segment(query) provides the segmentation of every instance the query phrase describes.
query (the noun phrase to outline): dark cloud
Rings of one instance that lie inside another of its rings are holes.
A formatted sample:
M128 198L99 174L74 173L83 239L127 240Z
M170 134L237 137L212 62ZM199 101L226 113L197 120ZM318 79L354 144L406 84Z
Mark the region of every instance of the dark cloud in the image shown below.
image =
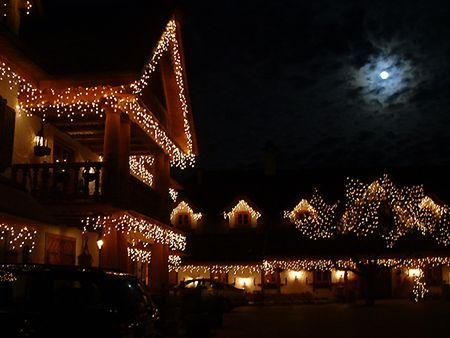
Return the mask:
M282 165L291 167L366 166L442 165L450 165L449 151L442 144L450 144L450 134L447 127L450 123L450 11L446 1L363 1L359 0L273 1L236 1L219 2L182 2L187 13L184 28L184 42L191 99L197 123L201 154L200 165L208 167L254 167L263 165L264 144L270 138L280 150ZM392 76L385 81L380 80L379 73L386 68Z

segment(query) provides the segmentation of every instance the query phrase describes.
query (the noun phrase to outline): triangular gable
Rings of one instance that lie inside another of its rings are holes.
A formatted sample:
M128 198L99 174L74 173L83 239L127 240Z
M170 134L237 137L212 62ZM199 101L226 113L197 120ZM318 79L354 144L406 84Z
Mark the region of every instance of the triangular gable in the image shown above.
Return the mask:
M51 113L59 117L69 118L72 123L75 119L81 119L87 116L97 116L102 119L104 115L102 111L105 107L115 110L120 110L127 113L131 120L135 123L169 155L172 164L183 169L194 165L197 148L193 121L187 91L187 84L179 30L176 20L172 18L168 23L148 62L145 66L140 78L129 84L114 86L107 85L66 87L62 85L68 81L59 83L55 81L46 83L47 88L40 88L22 76L18 75L16 70L11 68L6 62L0 62L0 74L13 86L18 86L19 98L18 109L28 116L34 114L45 120L47 114ZM180 103L179 117L183 120L184 142L180 143L179 138L175 141L156 117L142 103L139 97L148 80L158 64L164 52L171 52L175 80L178 90L177 96Z
M189 214L192 219L196 222L203 217L202 213L200 212L195 213L189 203L183 200L182 199L172 211L170 217L171 223L175 225L175 220L176 216L180 213L185 213Z
M225 219L230 219L235 216L233 215L236 213L241 211L245 211L249 212L252 217L256 220L260 217L261 217L261 213L256 207L248 198L242 197L233 201L233 202L223 213Z

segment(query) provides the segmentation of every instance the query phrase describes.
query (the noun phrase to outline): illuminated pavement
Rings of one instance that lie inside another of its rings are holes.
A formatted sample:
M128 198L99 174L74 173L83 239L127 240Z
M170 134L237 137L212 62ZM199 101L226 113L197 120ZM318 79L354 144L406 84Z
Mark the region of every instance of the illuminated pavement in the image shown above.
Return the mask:
M374 308L367 308L359 304L348 305L340 304L275 306L248 306L235 309L224 316L223 327L214 332L213 338L228 338L301 337L313 338L320 337L330 338L335 337L358 338L404 337L411 338L450 337L450 301L432 301L416 304L409 301L379 301Z

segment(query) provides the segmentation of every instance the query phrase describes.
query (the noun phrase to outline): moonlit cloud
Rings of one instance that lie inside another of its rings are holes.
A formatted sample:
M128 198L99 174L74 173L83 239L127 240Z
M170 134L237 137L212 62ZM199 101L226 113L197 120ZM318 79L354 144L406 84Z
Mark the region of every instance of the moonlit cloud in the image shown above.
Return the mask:
M450 144L450 24L450 8L445 1L408 2L344 0L297 1L293 0L243 1L236 0L198 5L190 1L192 20L185 25L185 47L190 90L200 143L200 164L214 168L251 168L263 166L263 147L271 139L279 149L280 166L292 168L317 167L411 166L424 165L433 166L450 165L450 152L445 145ZM384 80L379 77L383 70L391 75Z
M417 85L421 82L420 73L413 65L411 61L402 56L386 53L382 53L378 55L371 55L367 63L359 69L351 68L352 78L352 85L356 88L360 88L360 96L365 99L367 103L372 104L375 102L383 106L401 103L407 103L409 98L414 94ZM385 79L380 78L380 74L384 71L388 72L389 76Z

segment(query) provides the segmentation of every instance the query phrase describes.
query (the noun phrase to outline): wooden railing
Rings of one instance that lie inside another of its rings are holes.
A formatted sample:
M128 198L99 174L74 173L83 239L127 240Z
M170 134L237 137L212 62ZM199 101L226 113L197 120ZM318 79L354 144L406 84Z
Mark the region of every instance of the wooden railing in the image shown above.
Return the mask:
M69 163L61 162L58 163L20 164L16 164L12 166L11 177L13 181L21 185L35 196L45 198L92 198L102 195L101 182L101 178L104 167L104 162L87 162Z

